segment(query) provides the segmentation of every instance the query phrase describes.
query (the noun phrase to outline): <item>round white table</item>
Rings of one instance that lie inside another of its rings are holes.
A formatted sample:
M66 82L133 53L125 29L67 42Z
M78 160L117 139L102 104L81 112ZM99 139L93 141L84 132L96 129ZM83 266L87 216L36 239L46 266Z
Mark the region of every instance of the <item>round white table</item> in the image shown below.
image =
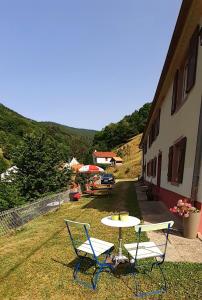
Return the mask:
M116 227L119 228L119 236L118 240L119 244L118 255L114 256L113 259L115 261L115 265L116 267L119 263L123 263L128 260L122 253L122 228L128 227L132 227L136 225L140 224L140 219L137 218L132 216L128 216L128 220L126 221L116 220L112 220L111 216L104 217L106 218L101 219L101 223L108 226L112 227Z

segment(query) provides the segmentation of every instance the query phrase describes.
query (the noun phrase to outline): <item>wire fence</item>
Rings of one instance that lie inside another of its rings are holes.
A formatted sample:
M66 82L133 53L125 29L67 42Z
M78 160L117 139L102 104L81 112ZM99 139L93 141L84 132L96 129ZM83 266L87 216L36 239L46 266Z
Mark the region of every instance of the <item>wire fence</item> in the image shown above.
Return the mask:
M13 230L14 230L40 215L44 214L48 212L56 209L60 207L62 203L68 201L69 199L69 191L65 191L65 192L60 193L49 196L42 198L35 202L21 206L22 207L15 208L8 210L0 212L0 236L4 235L8 233Z

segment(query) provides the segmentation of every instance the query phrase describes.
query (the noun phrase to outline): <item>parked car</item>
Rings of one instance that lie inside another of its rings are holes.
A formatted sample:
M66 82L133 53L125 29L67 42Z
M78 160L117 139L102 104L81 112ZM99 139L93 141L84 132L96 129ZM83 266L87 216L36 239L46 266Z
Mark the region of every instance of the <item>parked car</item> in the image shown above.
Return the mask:
M115 183L115 179L113 174L107 173L106 173L102 175L101 178L101 184L114 184Z

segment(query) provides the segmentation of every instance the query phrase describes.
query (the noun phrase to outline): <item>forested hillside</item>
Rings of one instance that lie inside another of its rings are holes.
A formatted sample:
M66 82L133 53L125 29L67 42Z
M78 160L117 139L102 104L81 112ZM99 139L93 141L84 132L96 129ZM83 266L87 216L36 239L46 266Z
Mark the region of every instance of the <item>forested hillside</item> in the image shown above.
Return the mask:
M44 133L46 137L50 137L56 142L58 146L62 150L65 160L72 156L76 156L79 160L84 161L89 158L88 152L92 144L93 138L96 131L92 130L80 129L70 127L50 122L37 122L33 120L26 118L19 114L15 112L0 104L0 147L1 151L0 160L0 171L2 171L6 168L7 164L7 158L8 160L12 159L12 153L15 148L19 145L24 136L28 134L33 133L37 134Z
M130 115L125 116L122 120L117 123L112 123L108 125L103 129L95 134L94 140L93 143L94 149L102 151L110 150L116 147L125 143L131 138L138 134L142 133L144 129L148 116L151 105L151 103L145 103L140 109L135 111Z

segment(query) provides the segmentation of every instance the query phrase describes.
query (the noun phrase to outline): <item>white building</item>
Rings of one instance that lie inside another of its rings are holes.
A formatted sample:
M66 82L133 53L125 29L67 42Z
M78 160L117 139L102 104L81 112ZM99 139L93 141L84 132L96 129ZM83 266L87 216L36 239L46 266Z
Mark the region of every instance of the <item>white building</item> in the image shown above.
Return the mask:
M95 150L92 155L93 157L93 163L96 164L111 164L111 159L117 155L113 152L100 152Z
M153 189L159 199L164 202L169 207L173 207L179 199L185 197L194 203L195 206L201 209L202 203L202 0L183 0L182 5L161 75L154 98L149 116L140 145L143 149L143 174L145 181L153 183ZM199 226L199 230L202 234L202 215Z

